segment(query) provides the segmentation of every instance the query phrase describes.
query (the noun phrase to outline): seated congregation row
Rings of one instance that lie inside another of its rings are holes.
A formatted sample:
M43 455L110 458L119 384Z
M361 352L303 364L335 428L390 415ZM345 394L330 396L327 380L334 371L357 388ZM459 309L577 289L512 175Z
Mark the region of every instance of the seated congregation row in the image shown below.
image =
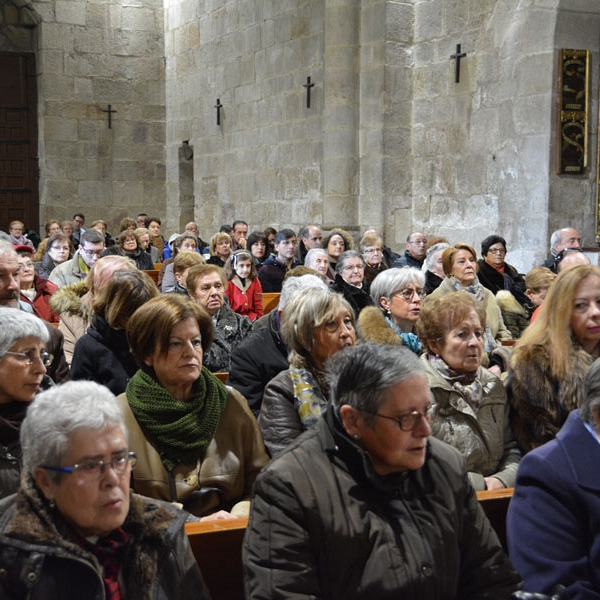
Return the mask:
M74 587L102 595L98 587L130 597L209 598L182 531L186 513L161 500L178 500L193 514L222 518L250 512L243 557L247 598L268 598L304 596L372 598L375 593L391 598L410 590L422 597L467 598L505 598L521 587L520 570L528 589L550 593L554 583L548 561L559 560L558 580L571 592L598 588L593 568L586 569L576 551L589 539L588 523L581 523L582 511L595 515L594 495L586 488L573 498L579 484L576 479L563 491L560 477L570 477L574 466L562 457L563 450L584 451L591 461L575 472L597 478L594 457L600 450L594 438L600 414L600 361L590 369L582 414L573 413L556 441L526 455L527 473L521 489L517 482L509 536L515 572L478 504L462 453L432 436L437 408L431 397L428 366L407 348L367 342L335 352L321 373L330 400L321 417L304 423L309 429L269 464L255 421L243 398L201 366L202 354L210 344L212 322L204 310L181 296L165 295L147 302L129 319L128 334L140 369L119 398L94 382L70 382L35 395L50 358L44 350L48 330L40 320L18 309L0 308L0 381L3 415L17 431L13 452L22 455L24 468L17 494L0 501L0 588L11 598L27 598L32 590L54 590L62 598ZM312 330L314 340L332 339L335 328L346 341L353 341L353 316L345 301L328 290L305 288L308 304L326 311L322 331ZM465 295L472 322L478 314L473 301ZM320 367L319 354L297 350ZM3 474L12 476L15 490L18 462ZM551 554L545 557L535 542L542 539ZM561 544L552 544L553 531L561 532ZM556 519L558 527L548 527L548 515ZM128 494L130 485L145 496ZM472 370L477 360L464 365Z

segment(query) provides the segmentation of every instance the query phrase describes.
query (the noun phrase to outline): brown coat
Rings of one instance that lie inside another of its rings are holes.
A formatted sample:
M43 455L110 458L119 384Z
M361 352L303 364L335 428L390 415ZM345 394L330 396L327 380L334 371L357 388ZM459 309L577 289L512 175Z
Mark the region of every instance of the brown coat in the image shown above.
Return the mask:
M194 491L204 487L215 487L220 489L226 502L232 507L231 512L238 516L248 516L252 485L259 471L269 460L256 421L245 400L236 390L228 387L229 395L214 436L203 458L194 465L181 465L174 470L178 501L182 502ZM129 448L137 454L138 461L134 471L134 490L139 494L167 501L171 500L168 474L161 461L157 449L148 441L130 408L125 393L117 397L125 416L126 426L129 432ZM196 515L201 516L214 511L210 510Z

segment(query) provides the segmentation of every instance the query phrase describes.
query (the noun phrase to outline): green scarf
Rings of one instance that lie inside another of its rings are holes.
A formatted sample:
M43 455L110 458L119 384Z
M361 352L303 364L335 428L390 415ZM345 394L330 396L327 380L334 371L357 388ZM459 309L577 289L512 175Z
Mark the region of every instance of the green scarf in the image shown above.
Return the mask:
M196 463L202 456L213 438L226 403L228 394L226 387L207 369L203 367L200 376L195 383L192 398L187 402L179 402L150 375L139 369L127 385L126 394L129 405L136 419L153 445L158 451L163 465L169 473L178 465Z

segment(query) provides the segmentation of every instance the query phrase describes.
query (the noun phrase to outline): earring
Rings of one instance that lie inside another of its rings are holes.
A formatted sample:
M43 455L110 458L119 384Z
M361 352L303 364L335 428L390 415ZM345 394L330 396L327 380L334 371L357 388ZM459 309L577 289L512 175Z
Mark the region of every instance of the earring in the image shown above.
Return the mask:
M356 433L352 435L353 439L357 440L360 439L360 435Z
M53 499L49 499L48 502L49 506L51 509L55 509L56 505L54 500Z

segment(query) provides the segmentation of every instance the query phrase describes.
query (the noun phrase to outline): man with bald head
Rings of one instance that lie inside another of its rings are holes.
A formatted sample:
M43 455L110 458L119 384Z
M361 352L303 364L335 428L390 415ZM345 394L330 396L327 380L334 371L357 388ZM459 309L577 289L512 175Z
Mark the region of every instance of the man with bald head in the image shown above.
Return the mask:
M556 257L565 249L581 249L581 238L579 232L572 228L563 228L553 232L550 241L550 246L551 256L541 265L548 268L555 273L557 273L557 264Z
M556 264L557 274L567 269L580 264L591 264L591 262L587 255L579 249L575 248L566 248L557 255L555 262Z

